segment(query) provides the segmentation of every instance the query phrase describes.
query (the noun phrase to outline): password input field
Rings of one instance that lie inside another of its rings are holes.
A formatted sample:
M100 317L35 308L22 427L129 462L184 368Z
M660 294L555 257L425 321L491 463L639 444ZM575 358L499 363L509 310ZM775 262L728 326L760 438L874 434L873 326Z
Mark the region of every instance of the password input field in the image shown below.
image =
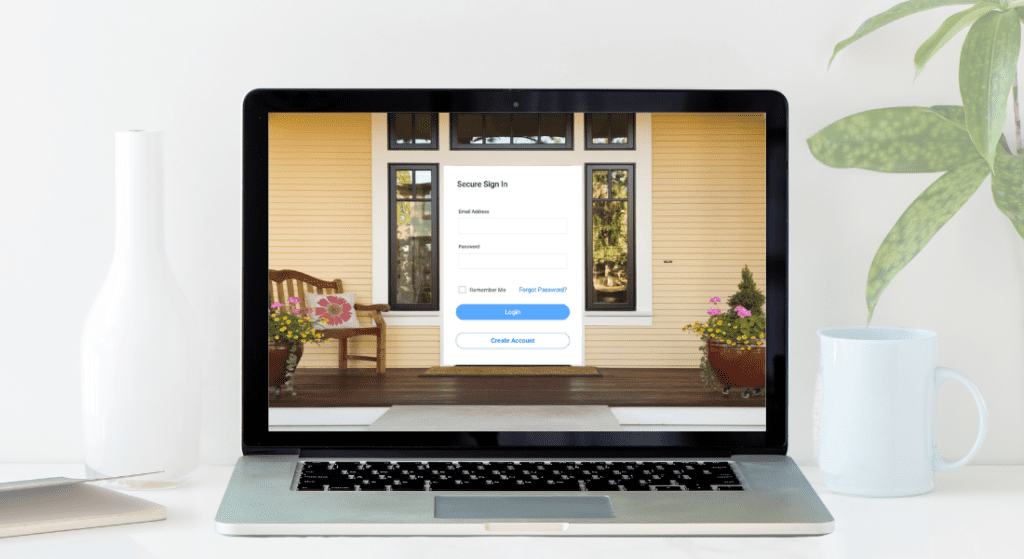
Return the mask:
M458 265L460 269L565 269L567 265L567 254L458 254Z
M458 230L460 234L490 234L501 235L534 234L550 235L559 234L566 234L567 230L566 219L562 218L459 218Z

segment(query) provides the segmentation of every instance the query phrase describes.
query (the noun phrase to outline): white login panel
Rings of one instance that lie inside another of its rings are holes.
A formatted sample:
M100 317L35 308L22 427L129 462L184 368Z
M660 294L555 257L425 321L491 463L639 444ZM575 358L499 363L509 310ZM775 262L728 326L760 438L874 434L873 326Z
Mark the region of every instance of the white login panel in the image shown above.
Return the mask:
M442 248L441 365L583 365L584 191L582 166L445 166L442 171L443 185L441 235Z

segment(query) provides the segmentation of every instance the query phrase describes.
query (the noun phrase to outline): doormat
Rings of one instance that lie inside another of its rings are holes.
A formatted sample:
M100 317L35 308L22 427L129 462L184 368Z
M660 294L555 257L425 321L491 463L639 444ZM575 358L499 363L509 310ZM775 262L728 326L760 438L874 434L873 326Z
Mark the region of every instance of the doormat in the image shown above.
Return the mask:
M588 366L452 366L442 367L438 366L429 368L418 376L602 376L596 367Z

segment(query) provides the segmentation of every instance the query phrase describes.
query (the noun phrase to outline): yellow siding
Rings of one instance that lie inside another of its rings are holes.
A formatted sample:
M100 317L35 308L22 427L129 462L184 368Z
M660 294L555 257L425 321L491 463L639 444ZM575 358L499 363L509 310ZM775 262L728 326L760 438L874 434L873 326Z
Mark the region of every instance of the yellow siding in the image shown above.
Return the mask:
M322 279L342 279L346 293L357 293L357 303L370 304L371 284L371 130L369 114L319 114L277 113L269 117L269 266L273 269L295 269ZM330 340L320 345L306 344L301 367L337 367L337 341ZM349 340L349 352L372 356L375 352L375 338L361 337ZM399 333L389 329L389 338L400 337ZM359 366L373 366L373 363L352 361ZM359 318L369 324L369 314Z
M618 367L696 367L700 362L699 338L680 330L685 324L707 318L710 297L718 295L724 300L735 292L743 265L748 265L762 291L765 284L765 124L764 115L678 114L653 114L652 119L652 192L653 323L650 327L586 326L586 364L595 366Z

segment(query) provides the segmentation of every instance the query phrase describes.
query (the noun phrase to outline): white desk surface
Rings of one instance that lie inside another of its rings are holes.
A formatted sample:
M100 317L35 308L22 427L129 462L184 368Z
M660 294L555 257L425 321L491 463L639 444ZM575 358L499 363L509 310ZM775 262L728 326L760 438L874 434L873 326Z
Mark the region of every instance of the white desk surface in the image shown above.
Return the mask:
M0 557L13 559L60 558L88 559L157 558L218 558L342 557L362 559L374 557L461 558L487 559L503 557L522 559L636 557L646 559L665 557L681 558L756 557L873 559L878 558L977 559L999 557L1022 557L1021 538L1024 531L1024 466L972 466L936 474L936 489L928 495L896 499L867 499L834 494L826 489L816 468L802 468L837 521L834 533L820 537L774 538L609 538L470 537L456 538L392 537L269 538L231 537L215 534L213 520L232 466L202 466L187 484L177 489L133 493L167 506L167 521L0 539ZM55 476L83 477L83 466L71 464L0 464L0 482Z

